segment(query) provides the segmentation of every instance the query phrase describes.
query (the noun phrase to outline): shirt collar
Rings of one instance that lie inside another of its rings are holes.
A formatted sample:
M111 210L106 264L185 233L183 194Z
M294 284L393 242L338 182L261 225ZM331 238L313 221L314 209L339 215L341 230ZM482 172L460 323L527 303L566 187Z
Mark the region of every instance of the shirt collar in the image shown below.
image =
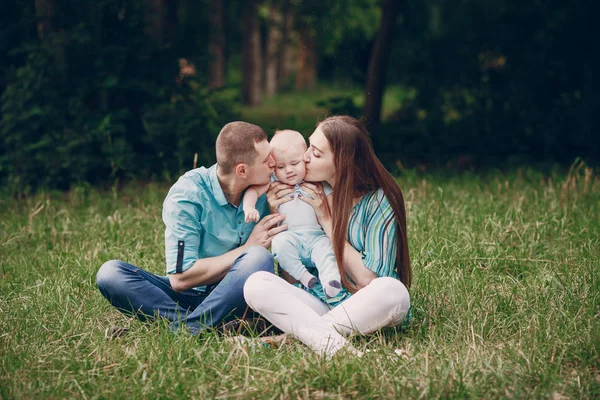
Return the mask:
M210 180L213 191L213 195L215 199L220 206L224 206L229 204L225 197L224 193L221 186L217 176L217 166L216 164L211 167L210 176Z

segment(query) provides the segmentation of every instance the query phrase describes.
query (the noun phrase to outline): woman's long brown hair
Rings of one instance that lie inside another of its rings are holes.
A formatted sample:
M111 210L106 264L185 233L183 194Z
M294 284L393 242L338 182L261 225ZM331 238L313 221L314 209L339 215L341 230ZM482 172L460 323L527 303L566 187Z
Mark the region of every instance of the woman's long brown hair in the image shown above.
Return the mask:
M342 284L353 294L359 289L348 280L343 265L344 261L343 254L347 233L350 211L353 205L353 200L381 187L393 210L396 221L397 236L396 271L401 282L409 288L411 284L412 274L406 229L406 217L405 206L402 192L392 176L384 167L375 154L366 128L357 119L347 116L335 116L324 119L318 126L322 131L329 142L333 153L336 172L332 202L335 206L332 211L333 231L332 244L341 275Z

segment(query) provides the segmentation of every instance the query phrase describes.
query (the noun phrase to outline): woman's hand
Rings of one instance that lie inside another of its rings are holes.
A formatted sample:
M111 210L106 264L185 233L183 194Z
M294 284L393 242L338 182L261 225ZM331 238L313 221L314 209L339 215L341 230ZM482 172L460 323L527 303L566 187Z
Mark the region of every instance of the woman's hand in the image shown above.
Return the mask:
M281 182L272 182L267 192L267 199L271 213L277 213L278 207L282 204L287 202L293 200L293 198L286 195L293 193L293 186L288 185Z
M299 186L312 197L312 199L305 196L299 196L299 199L309 204L314 208L317 220L324 229L329 236L328 228L331 224L331 213L328 205L327 198L325 195L322 183L314 183L304 182Z

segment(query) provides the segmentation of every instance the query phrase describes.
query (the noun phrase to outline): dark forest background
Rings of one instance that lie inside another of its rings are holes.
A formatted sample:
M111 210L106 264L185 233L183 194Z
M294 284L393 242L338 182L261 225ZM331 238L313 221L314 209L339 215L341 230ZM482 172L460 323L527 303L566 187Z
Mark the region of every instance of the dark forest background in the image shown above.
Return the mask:
M390 169L421 168L479 169L521 165L568 166L578 158L593 166L600 158L597 40L600 36L591 1L567 2L562 1L472 0L247 0L3 0L0 16L0 185L14 192L31 192L41 187L66 189L77 183L101 184L130 179L173 179L190 167L197 153L197 166L214 163L214 139L225 122L242 118L260 124L271 134L270 118L254 119L252 109L268 108L273 114L295 112L309 102L319 110L319 116L302 118L298 126L281 126L310 134L320 116L343 113L360 117L369 128L377 153ZM288 110L284 109L281 95L293 100Z

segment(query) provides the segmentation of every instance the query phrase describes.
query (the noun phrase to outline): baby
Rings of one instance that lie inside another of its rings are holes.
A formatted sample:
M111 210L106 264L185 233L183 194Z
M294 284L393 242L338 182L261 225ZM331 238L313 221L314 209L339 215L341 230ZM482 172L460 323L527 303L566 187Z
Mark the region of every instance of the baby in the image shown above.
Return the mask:
M327 297L333 298L341 291L340 276L331 242L319 224L312 206L297 198L301 196L311 197L298 185L304 180L306 172L303 156L307 148L305 140L299 132L290 130L284 130L276 132L270 143L273 157L276 163L274 175L270 181L280 181L286 184L294 186L294 192L288 195L294 199L279 206L278 212L287 218L282 222L288 225L287 231L282 232L275 236L272 242L272 252L280 267L308 288L312 288L317 282L317 278L308 271L305 265L315 266L318 272L322 287ZM246 221L258 221L259 215L255 207L257 198L266 192L270 185L250 186L244 196L243 205ZM333 189L325 182L324 189L326 195L330 195Z

